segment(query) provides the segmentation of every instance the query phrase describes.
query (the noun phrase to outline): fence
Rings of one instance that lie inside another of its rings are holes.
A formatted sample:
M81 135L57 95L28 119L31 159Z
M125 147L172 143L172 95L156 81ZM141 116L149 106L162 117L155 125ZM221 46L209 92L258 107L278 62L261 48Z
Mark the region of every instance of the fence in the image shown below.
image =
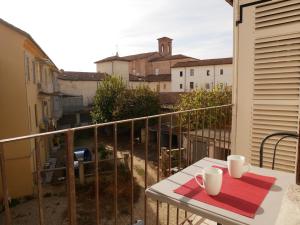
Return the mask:
M103 205L100 200L99 194L100 182L99 165L101 165L98 154L99 139L101 141L101 135L99 135L99 128L112 127L113 131L112 136L114 170L113 177L113 224L134 224L135 220L134 199L134 195L135 165L134 156L136 136L136 127L143 128L145 132L143 155L144 172L144 190L152 183L156 182L187 166L200 159L205 156L224 158L230 151L231 114L232 104L225 105L181 111L105 123L79 127L74 128L1 140L0 141L0 160L2 184L4 208L5 208L5 224L9 225L13 224L9 202L9 188L7 182L7 175L5 155L5 144L26 140L34 140L36 147L34 151L37 196L38 224L45 225L44 205L43 194L42 173L61 169L66 170L68 217L69 224L73 225L77 225L76 198L76 179L74 169L74 160L73 156L74 146L74 133L84 130L93 129L94 149L94 158L92 162L94 165L94 183L95 213L94 217L96 225L103 224L104 215L100 214L100 210ZM129 200L130 208L127 221L119 221L118 210L118 128L124 129L125 126L130 139L127 141L130 146L129 152L130 156L129 164L130 172L130 196ZM40 140L44 137L51 137L64 134L66 139L66 167L43 170L41 163ZM165 207L163 211L161 209L161 204L156 201L156 212L154 212L155 218L149 215L149 199L144 195L143 218L138 218L144 221L144 224L160 224L160 218L166 215L166 223L170 224L172 219L177 224L182 223L188 219L188 212L183 212L183 219L181 210L176 208L175 212L170 213L170 206ZM150 136L149 132L151 126L151 133L155 142L154 146L156 150L150 149L151 160L149 157ZM154 181L149 181L149 169L156 172ZM163 138L167 138L168 142L167 146L162 146L162 142ZM161 130L163 125L166 130ZM164 173L162 168L166 168Z

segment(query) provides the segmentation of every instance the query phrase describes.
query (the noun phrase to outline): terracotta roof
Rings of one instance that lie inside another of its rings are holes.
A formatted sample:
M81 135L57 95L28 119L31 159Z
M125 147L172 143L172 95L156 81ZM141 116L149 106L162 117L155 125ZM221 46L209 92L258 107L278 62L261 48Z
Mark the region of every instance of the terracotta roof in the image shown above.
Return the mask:
M172 68L185 67L203 66L214 65L232 64L232 58L219 58L217 59L210 59L194 61L179 62L175 64Z
M58 79L62 80L75 81L99 81L104 80L106 76L108 76L107 74L103 73L85 72L66 71L65 71L58 75Z
M121 58L123 58L129 61L140 59L142 59L154 56L156 54L160 54L157 52L146 52L148 53L143 53L131 55L125 56Z
M147 75L145 78L147 82L156 82L167 81L171 81L171 74L161 74L157 75Z
M174 40L168 37L162 37L160 38L156 39L158 40L165 39L170 40Z
M131 55L121 57L116 55L117 56L113 56L105 58L95 62L96 63L102 62L117 61L131 61L141 59L155 57L157 57L157 53L160 58L160 56L158 52L146 52L148 53L143 53Z
M188 58L193 59L194 59L194 58L180 54L176 54L178 55L171 55L158 57L151 60L149 60L153 62L158 61L164 61L171 60L184 59ZM196 58L195 60L197 60Z
M50 58L37 43L31 36L30 34L9 23L4 20L0 18L0 23L9 28L26 37L27 38L36 45L41 52L48 58L51 63L51 65L52 63L57 70L59 69L57 67Z
M115 55L116 56L111 56L95 62L96 63L102 62L117 61L130 61L128 60L123 57L122 57Z
M232 7L233 5L233 0L224 0L231 5Z
M144 82L145 81L145 77L143 76L139 76L131 74L129 74L129 81L134 82Z
M181 92L161 92L160 94L159 92L159 96L160 104L163 105L175 105L178 101L180 97L180 94L184 94Z

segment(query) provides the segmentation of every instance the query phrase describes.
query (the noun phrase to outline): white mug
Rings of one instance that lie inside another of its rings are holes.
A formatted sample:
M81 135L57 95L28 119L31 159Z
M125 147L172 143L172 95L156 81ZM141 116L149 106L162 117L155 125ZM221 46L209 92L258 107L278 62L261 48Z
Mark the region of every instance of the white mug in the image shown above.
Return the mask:
M219 194L221 190L222 184L222 180L223 172L221 169L212 167L209 167L204 169L199 173L194 174L194 178L198 185L202 188L207 192L207 194L214 196ZM198 175L202 176L202 183L201 183L197 180L197 176L200 176Z
M245 173L249 171L250 171L251 167L252 166L248 163L249 164L245 164L245 157L240 155L231 155L227 157L227 163L229 175L234 178L241 178L243 175Z

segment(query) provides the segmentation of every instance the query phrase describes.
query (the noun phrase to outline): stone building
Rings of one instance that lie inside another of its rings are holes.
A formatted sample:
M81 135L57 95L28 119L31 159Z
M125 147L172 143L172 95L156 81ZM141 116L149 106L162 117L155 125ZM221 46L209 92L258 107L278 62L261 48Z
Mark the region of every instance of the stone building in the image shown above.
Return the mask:
M153 90L160 92L171 92L171 67L179 62L192 61L197 60L197 59L187 56L181 54L173 55L172 52L173 48L172 43L172 39L167 37L163 37L158 39L158 51L142 53L140 54L130 55L121 57L117 54L113 56L105 58L96 62L97 72L117 75L121 76L123 80L127 82L129 86L134 88L140 85L147 85Z

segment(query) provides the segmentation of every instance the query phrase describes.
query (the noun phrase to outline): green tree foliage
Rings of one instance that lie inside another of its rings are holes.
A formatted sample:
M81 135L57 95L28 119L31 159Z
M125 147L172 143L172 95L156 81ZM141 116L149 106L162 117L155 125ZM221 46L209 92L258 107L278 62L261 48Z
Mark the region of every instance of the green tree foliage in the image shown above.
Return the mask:
M118 103L122 101L126 87L124 83L121 78L114 76L109 76L102 82L100 84L96 92L93 109L91 113L92 119L94 123L99 123L108 122L114 120L116 114L118 110Z
M113 76L105 79L100 85L97 90L96 95L94 101L94 106L91 115L94 123L99 123L132 118L152 115L160 113L160 108L159 99L158 95L145 86L139 87L136 89L126 89L126 85L124 83L121 78Z
M232 98L232 93L231 88L226 87L222 88L219 86L217 86L212 90L199 89L192 92L180 95L180 98L176 108L177 111L203 108L224 105L231 104ZM213 127L220 128L226 126L230 124L231 114L231 110L230 106L225 108L210 109L194 112L181 114L181 120L184 128L190 119L191 128L199 127L200 129L202 126L207 127Z
M150 90L150 88L146 86L142 86L140 87L135 88L137 89L132 89L126 90L125 94L125 98L124 101L120 102L119 105L120 108L118 114L118 118L116 119L123 119L140 117L154 115L154 114L158 114L160 111L159 97L158 94Z

